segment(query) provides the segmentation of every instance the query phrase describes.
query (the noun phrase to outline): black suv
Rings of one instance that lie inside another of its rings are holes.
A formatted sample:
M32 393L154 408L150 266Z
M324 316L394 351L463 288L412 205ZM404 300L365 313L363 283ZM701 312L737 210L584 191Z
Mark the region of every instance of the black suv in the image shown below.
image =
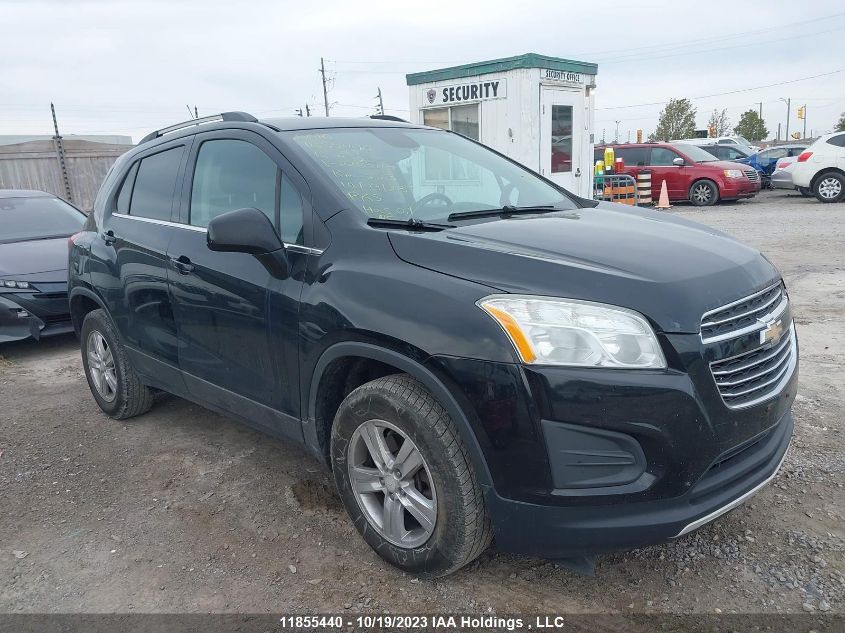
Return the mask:
M775 477L794 429L790 409L796 393L798 350L789 304L780 274L762 254L723 234L667 214L577 198L508 158L457 134L395 120L298 118L259 121L246 113L227 113L156 131L118 160L107 177L83 231L70 238L69 287L73 323L81 338L83 364L93 396L109 417L124 419L149 410L156 390L168 391L305 446L332 469L339 493L358 531L381 557L408 571L431 576L449 573L475 559L495 537L499 549L587 563L596 552L641 546L686 534L738 505Z

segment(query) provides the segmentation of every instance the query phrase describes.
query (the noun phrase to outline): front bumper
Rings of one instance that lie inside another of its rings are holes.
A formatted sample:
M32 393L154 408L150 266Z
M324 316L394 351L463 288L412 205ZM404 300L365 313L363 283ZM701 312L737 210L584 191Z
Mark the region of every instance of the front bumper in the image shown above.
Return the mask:
M774 478L785 458L793 430L792 414L788 412L773 428L754 438L740 451L715 460L700 480L685 494L678 497L637 502L621 500L608 504L558 507L513 501L494 494L488 496L488 504L493 518L497 547L503 550L548 558L562 558L645 546L680 537L693 531L733 509L751 497Z
M0 293L0 343L33 338L37 340L43 337L73 332L66 290L56 288L55 291L47 293L35 292Z
M761 191L761 182L753 182L746 179L728 179L721 188L720 197L723 199L732 199L749 198L754 196Z

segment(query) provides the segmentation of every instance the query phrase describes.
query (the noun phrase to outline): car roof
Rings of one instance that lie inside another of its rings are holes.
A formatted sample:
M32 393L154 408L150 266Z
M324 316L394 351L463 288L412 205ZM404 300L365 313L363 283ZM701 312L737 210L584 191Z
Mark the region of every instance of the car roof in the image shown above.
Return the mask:
M422 128L427 126L414 124L401 120L392 120L363 117L359 118L349 117L282 117L278 118L259 119L259 122L282 131L342 128Z
M48 197L58 197L53 194L38 190L16 189L0 189L0 198L25 198Z

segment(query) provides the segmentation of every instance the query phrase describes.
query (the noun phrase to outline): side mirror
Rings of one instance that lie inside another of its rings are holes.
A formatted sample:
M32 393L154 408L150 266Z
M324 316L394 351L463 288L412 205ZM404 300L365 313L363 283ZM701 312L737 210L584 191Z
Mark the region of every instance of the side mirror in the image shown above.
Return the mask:
M682 157L677 157L673 159L673 165L680 167L681 167L685 165L685 161Z
M274 228L273 224L265 214L256 208L242 208L216 216L207 225L207 243L210 250L218 252L239 252L253 255L263 264L270 274L278 278L285 278L288 274L288 262L284 247Z

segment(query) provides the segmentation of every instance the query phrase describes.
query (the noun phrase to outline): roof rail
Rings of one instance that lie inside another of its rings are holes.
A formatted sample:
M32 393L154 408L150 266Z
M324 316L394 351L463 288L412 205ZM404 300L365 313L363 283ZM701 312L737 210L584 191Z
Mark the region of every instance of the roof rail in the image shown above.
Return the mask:
M408 123L408 121L399 117L394 116L390 115L370 115L368 118L379 120L402 122Z
M155 131L143 137L139 143L140 145L160 137L165 134L195 125L213 122L224 121L258 122L258 120L253 116L245 112L237 111L232 111L189 120L166 127Z

